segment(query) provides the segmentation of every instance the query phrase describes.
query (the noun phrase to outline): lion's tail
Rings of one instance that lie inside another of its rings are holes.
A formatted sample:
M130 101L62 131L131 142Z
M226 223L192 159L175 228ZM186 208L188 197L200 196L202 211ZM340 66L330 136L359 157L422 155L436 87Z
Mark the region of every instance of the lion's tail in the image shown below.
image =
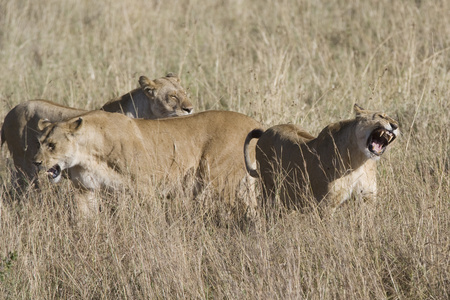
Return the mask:
M1 143L0 144L0 148L1 148L6 140L5 133L5 131L3 127L4 127L2 123L1 130L1 135L0 139Z
M244 155L246 168L249 175L255 178L259 178L259 175L256 167L256 163L251 162L251 159L249 153L249 145L251 140L256 138L257 140L261 137L264 132L263 130L259 129L253 129L247 136L244 145Z

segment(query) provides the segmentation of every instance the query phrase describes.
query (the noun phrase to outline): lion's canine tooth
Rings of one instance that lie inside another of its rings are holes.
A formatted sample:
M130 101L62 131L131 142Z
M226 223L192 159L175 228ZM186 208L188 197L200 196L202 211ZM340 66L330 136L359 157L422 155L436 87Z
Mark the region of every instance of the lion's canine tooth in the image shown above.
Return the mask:
M380 131L380 137L382 137L384 133L384 131Z

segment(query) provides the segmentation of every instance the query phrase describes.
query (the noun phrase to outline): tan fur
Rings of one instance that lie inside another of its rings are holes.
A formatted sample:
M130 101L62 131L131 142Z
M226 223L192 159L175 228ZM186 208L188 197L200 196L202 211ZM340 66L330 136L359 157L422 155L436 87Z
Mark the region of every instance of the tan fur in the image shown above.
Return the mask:
M37 127L39 119L45 119L55 122L59 121L79 115L87 111L63 106L46 100L32 100L20 104L13 108L6 116L2 127L1 138L1 144L7 142L9 150L13 158L16 169L22 173L27 181L34 178L37 170L32 163L32 160L37 151L37 140L40 133ZM140 87L116 99L109 102L101 108L106 111L120 112L131 117L154 119L185 115L192 112L192 105L186 95L185 90L181 87L179 79L170 73L163 77L152 81L142 75L139 80Z
M399 134L398 123L384 114L365 110L356 105L354 109L356 114L356 118L332 124L324 128L316 138L295 125L279 125L271 127L266 132L255 130L249 134L244 145L244 153L247 170L252 177L261 177L264 185L265 200L272 198L278 191L282 201L289 207L304 207L307 195L311 195L325 207L335 208L347 200L353 195L366 198L374 198L377 192L376 179L376 161L385 150L374 148L380 150L376 155L368 149L369 138L375 132L386 132L394 138ZM256 160L259 168L254 167L248 152L248 142L254 138L259 138L256 148Z
M119 114L114 114L101 111L94 111L59 123L40 122L44 131L40 141L41 147L35 158L36 163L46 170L53 181L59 181L61 170L68 169L71 180L82 189L90 191L120 187L130 178L139 188L152 187L152 183L165 179L169 182L183 177L189 173L195 174L195 180L201 186L204 182L220 191L225 186L237 186L247 177L241 148L248 132L261 126L254 119L238 113L223 111L206 111L189 116L160 120L131 119ZM83 206L96 207L91 197L90 204Z

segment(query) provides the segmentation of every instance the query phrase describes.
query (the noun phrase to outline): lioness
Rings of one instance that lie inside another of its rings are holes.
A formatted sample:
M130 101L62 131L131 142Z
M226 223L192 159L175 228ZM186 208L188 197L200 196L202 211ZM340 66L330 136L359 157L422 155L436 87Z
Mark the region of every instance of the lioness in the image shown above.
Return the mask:
M255 130L249 133L244 144L244 154L247 171L253 177L262 177L265 200L272 198L278 189L283 203L289 207L301 207L305 205L303 200L310 191L322 207L329 207L332 211L354 194L359 197L374 198L377 192L376 177L376 162L399 134L398 123L386 114L365 110L355 104L354 109L356 118L331 124L324 128L316 138L295 125L279 125L271 127L267 131ZM250 156L248 142L254 138L259 139L256 148L256 159L259 166L259 172L252 164Z
M5 117L1 132L1 146L6 141L16 169L24 175L26 180L30 181L35 177L37 170L32 161L38 149L38 139L39 131L37 127L39 119L46 119L53 122L61 121L81 114L87 111L64 106L45 100L31 100L15 106ZM151 80L144 76L139 77L140 87L124 95L105 104L101 109L113 112L119 112L135 118L141 118L154 119L185 115L192 113L193 107L180 83L180 79L169 72L165 77Z
M164 77L152 81L143 75L139 79L140 87L118 98L108 102L100 109L110 112L119 112L133 118L156 119L186 115L193 113L193 106L187 96L186 92L180 84L180 79L172 73L169 73Z
M142 188L150 186L152 182L167 178L168 182L192 173L200 186L204 182L220 190L224 186L238 186L247 175L241 149L248 132L261 126L257 121L240 113L225 111L207 111L184 117L155 120L131 119L123 115L101 111L92 111L77 117L60 122L41 121L39 126L43 133L39 141L40 147L34 159L35 164L46 171L51 181L56 182L61 178L61 171L68 169L69 177L84 194L99 189L113 189L125 185L126 180L130 179ZM80 210L86 214L97 207L97 202L93 197L80 197Z

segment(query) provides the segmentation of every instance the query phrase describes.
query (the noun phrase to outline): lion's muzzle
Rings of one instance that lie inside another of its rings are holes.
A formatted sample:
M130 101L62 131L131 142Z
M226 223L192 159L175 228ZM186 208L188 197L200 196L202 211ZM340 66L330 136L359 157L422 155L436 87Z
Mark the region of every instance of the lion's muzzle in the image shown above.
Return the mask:
M382 155L386 149L388 145L394 141L396 137L395 133L392 131L380 127L380 128L375 129L370 135L368 139L367 146L370 152L378 156Z

